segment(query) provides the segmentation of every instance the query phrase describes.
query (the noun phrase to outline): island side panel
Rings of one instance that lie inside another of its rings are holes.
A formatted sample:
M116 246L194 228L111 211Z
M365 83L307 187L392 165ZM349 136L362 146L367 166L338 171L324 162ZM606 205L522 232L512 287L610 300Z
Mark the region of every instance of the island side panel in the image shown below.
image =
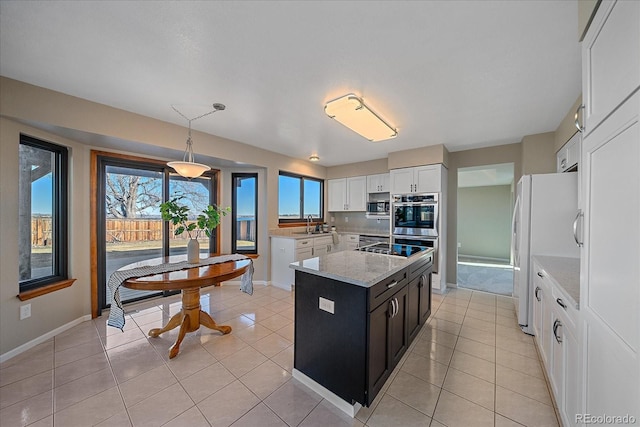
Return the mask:
M299 271L295 271L295 322L294 367L349 403L360 402L365 403L366 354L367 288ZM319 308L320 297L334 302L334 315Z

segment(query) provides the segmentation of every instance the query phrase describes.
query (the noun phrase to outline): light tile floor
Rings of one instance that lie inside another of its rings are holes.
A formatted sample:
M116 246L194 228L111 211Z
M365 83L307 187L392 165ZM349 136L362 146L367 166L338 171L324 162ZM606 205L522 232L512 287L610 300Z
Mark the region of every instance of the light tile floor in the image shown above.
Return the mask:
M348 418L314 392L292 378L294 326L293 294L274 287L257 287L253 296L242 294L236 286L203 289L201 304L219 323L233 326L233 332L225 336L205 328L187 335L178 357L168 360L168 349L176 337L177 329L156 338L147 338L146 331L164 324L180 307L178 296L130 306L124 333L106 326L106 317L85 322L0 365L0 426L231 426L450 426L557 426L557 419L532 338L518 330L511 298L460 289L451 291L445 296L433 295L432 315L370 408L363 408L354 419Z

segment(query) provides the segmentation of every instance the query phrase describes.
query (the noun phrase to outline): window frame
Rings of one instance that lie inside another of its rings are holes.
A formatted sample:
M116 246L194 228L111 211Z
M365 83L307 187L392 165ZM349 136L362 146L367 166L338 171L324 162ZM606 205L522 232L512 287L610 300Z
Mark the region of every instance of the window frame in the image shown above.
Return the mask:
M300 212L300 217L294 218L280 218L280 206L278 202L278 220L280 225L304 223L306 221L304 217L304 184L305 180L318 182L320 186L319 197L319 206L320 216L316 218L313 218L313 222L324 222L324 180L322 179L284 171L279 171L279 180L281 176L300 179L300 198L299 202Z
M52 164L52 232L53 241L52 252L52 274L34 279L19 280L19 292L23 293L61 282L69 279L69 218L68 214L69 188L69 148L61 145L26 135L20 134L20 144L47 151L55 154Z
M232 190L232 200L231 219L232 223L231 230L231 243L232 253L249 254L258 254L258 213L259 209L258 200L258 172L238 172L231 174ZM254 206L255 204L254 218L256 231L255 240L255 249L237 249L237 240L236 235L238 231L237 228L237 211L236 207L237 203L237 193L236 178L255 178L255 195Z

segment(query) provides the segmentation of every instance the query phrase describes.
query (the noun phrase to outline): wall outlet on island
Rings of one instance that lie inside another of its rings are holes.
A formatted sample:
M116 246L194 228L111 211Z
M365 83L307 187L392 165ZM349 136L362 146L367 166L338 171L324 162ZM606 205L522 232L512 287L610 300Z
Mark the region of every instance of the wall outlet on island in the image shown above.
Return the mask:
M345 216L345 223L348 223L348 217Z
M31 304L28 304L20 306L20 320L22 320L30 317L31 315Z
M331 300L323 298L324 297L319 297L319 308L322 310L327 312L331 314L334 314L334 307L335 302Z

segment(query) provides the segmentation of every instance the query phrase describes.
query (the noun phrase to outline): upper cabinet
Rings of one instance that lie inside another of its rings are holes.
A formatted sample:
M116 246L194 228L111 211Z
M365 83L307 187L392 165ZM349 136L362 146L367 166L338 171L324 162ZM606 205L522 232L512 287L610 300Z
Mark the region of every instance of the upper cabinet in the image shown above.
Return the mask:
M640 36L638 28L640 1L602 1L583 42L582 52L583 100L584 107L582 128L585 136L595 130L606 117L631 94L640 86Z
M565 172L577 170L580 156L580 149L581 135L578 131L557 153L557 172Z
M389 172L384 174L369 175L365 178L367 178L367 189L368 193L381 193L390 191L390 176Z
M347 211L366 211L367 187L367 176L354 177L328 180L328 211L332 212Z
M441 174L442 164L432 165L390 170L390 181L391 193L396 194L423 193L441 192Z

